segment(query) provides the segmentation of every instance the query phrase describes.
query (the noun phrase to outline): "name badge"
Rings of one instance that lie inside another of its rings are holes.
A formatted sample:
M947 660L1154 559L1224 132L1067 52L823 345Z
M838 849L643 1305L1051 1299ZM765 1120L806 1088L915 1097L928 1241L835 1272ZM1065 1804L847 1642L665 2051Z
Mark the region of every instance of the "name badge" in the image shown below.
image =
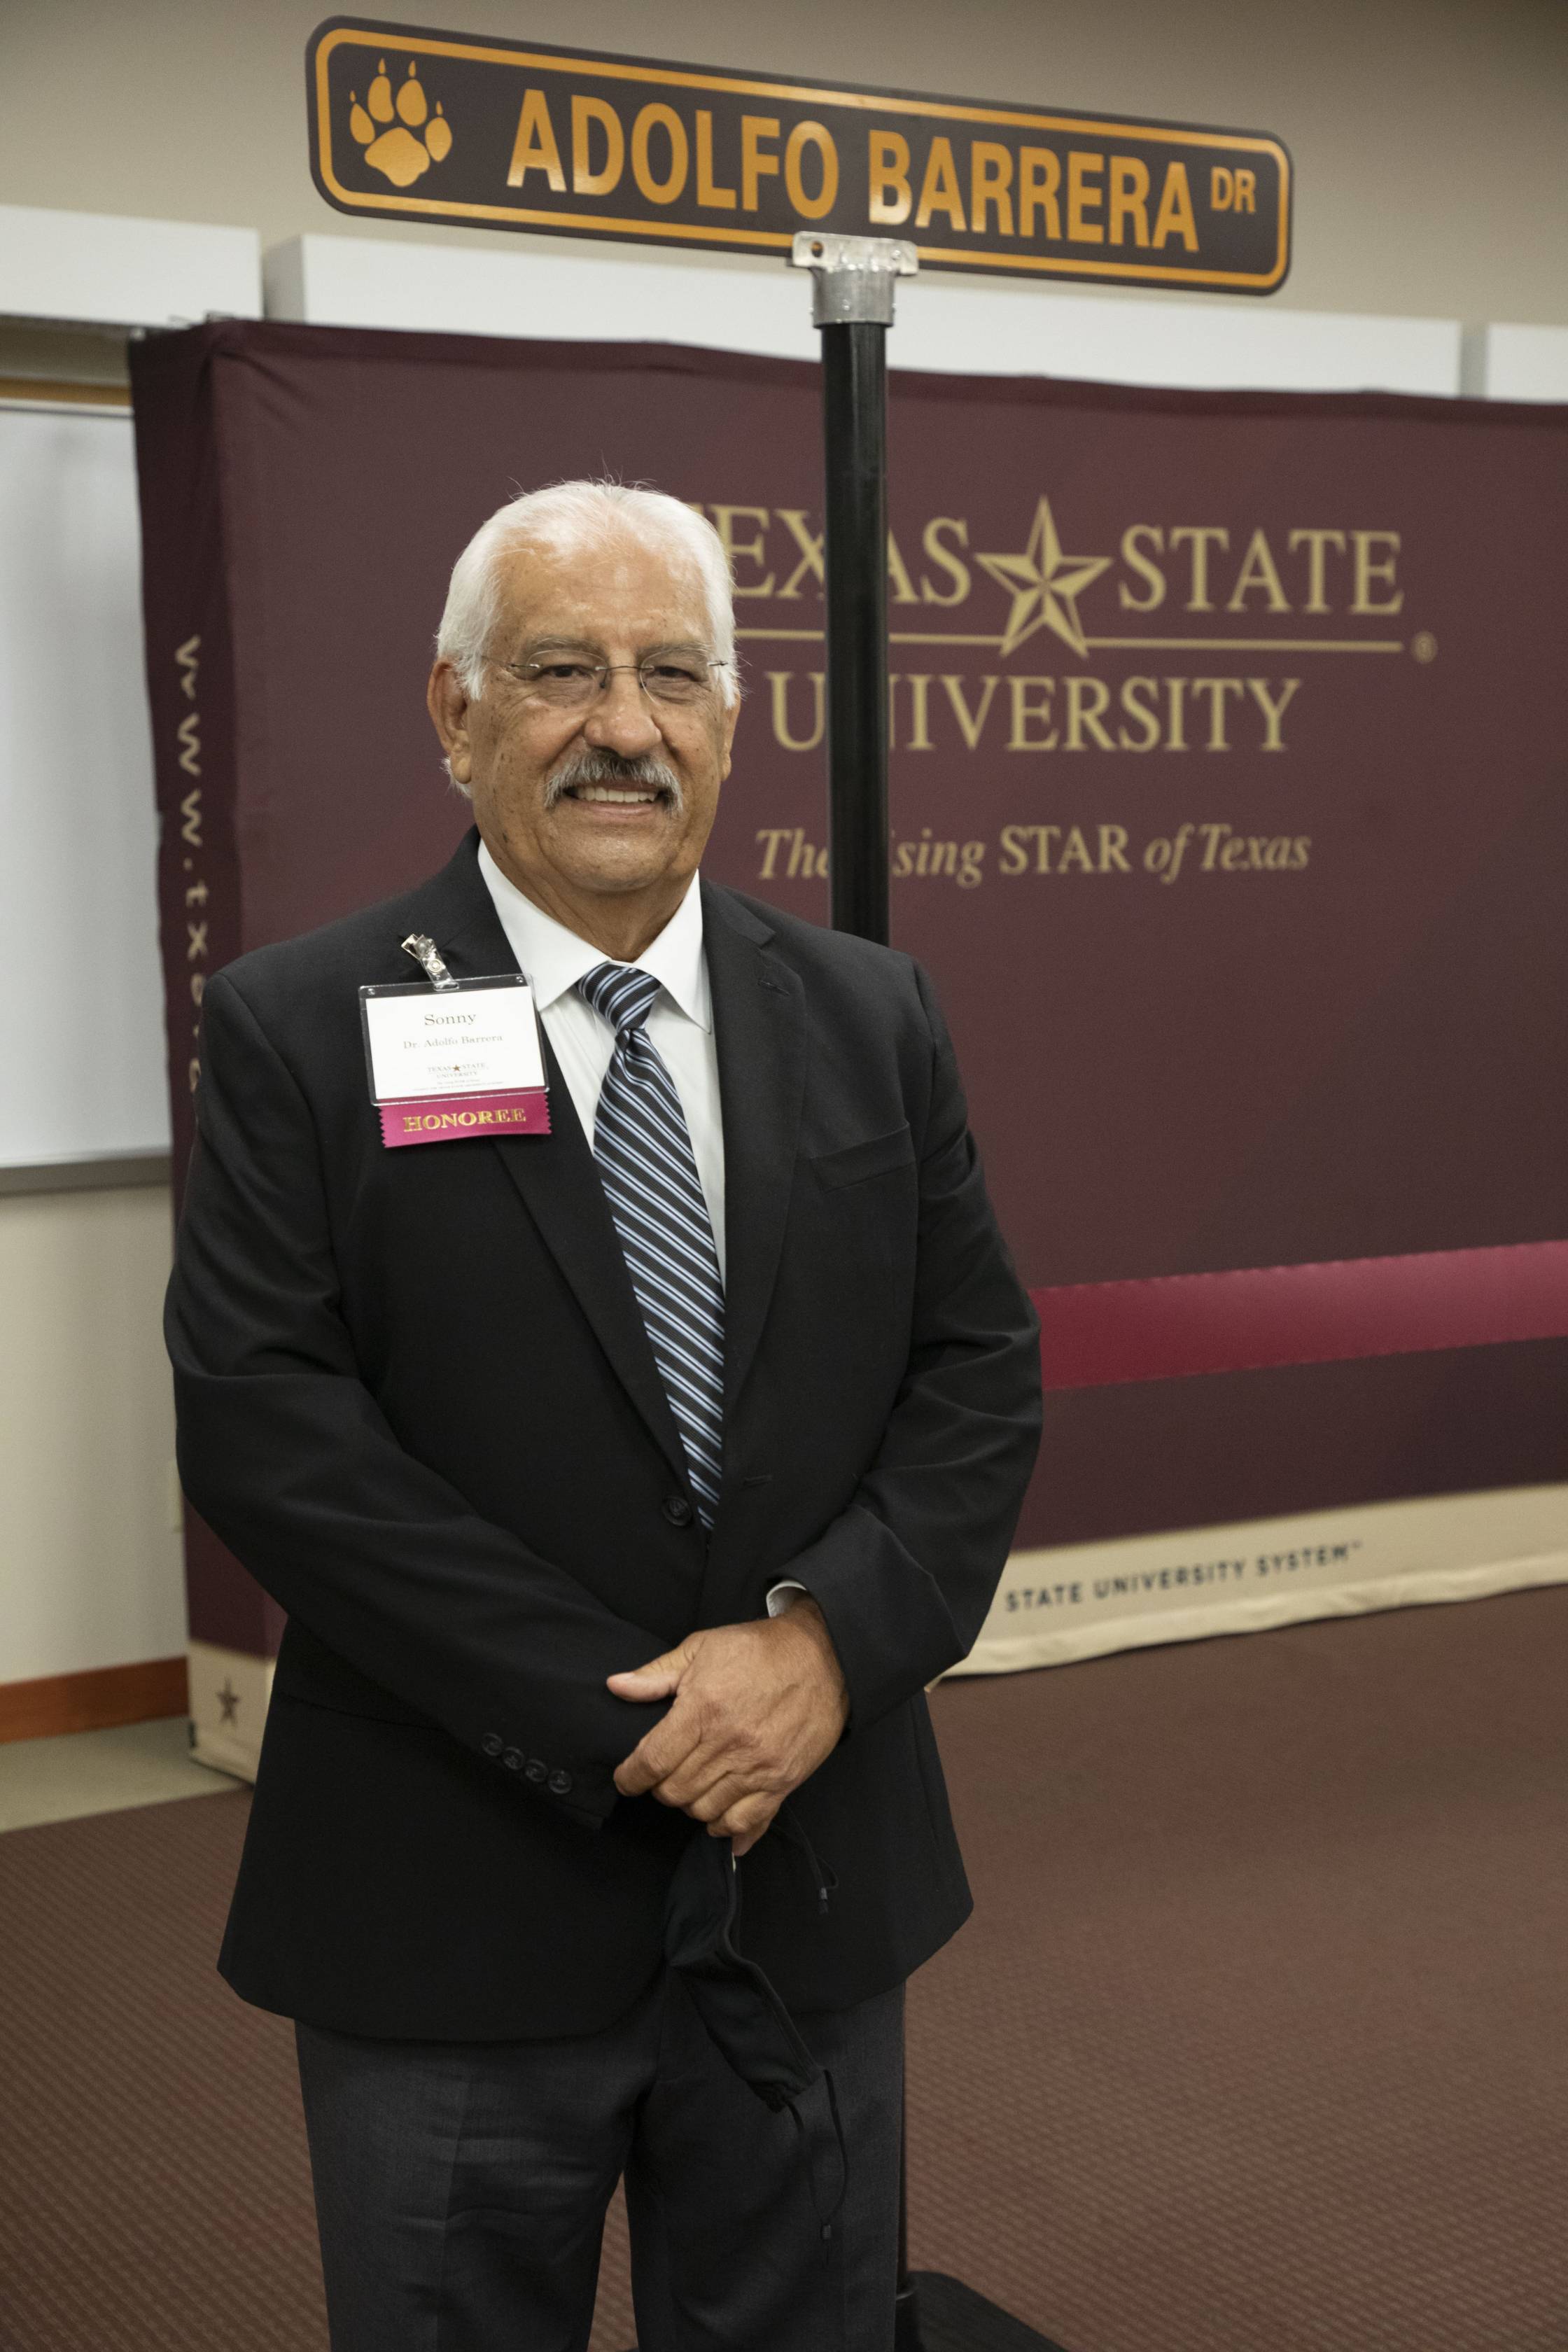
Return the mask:
M372 1100L380 1113L383 1143L387 1149L473 1137L550 1132L549 1103L542 1040L534 1000L525 978L516 974L454 981L447 977L437 989L420 982L363 987L359 990Z

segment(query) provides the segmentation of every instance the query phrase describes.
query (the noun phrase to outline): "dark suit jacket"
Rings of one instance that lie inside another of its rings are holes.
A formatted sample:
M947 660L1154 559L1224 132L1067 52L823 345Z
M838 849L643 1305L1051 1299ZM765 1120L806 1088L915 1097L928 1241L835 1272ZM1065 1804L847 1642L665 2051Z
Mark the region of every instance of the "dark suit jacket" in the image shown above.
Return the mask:
M996 1586L1038 1440L1037 1325L995 1232L948 1041L925 978L909 958L703 887L725 1142L728 1254L724 1486L711 1534L695 1517L682 1454L587 1143L552 1063L552 1133L384 1150L367 1092L357 988L411 977L400 940L426 931L458 977L516 970L468 838L443 872L404 898L232 963L206 990L195 1150L167 1309L184 1487L194 1506L289 1612L244 1859L220 1965L247 2000L317 2024L375 2035L445 2039L535 2037L597 2030L626 2009L660 1963L664 1893L692 1824L651 1799L620 1800L611 1774L658 1713L616 1701L604 1683L699 1628L757 1617L780 1577L799 1578L825 1611L853 1703L849 1730L791 1807L837 1885L825 1916L799 1847L773 1831L742 1864L742 1942L795 2009L844 2007L900 1981L953 1932L970 1907L922 1687L968 1651Z

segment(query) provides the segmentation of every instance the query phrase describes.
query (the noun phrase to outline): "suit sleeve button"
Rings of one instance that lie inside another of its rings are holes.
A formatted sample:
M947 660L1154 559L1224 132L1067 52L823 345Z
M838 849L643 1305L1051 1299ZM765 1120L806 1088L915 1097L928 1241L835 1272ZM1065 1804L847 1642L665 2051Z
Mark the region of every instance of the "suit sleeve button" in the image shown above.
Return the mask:
M510 1748L505 1750L503 1759L504 1765L509 1770L517 1771L522 1769L524 1760L521 1752L514 1748Z
M574 1785L572 1775L564 1769L557 1769L549 1774L548 1787L551 1793L559 1796L564 1796L570 1792Z
M492 1759L500 1755L505 1744L501 1735L492 1733L485 1736L481 1744L484 1754Z
M525 1769L525 1777L528 1781L536 1784L544 1782L547 1777L548 1768L544 1760L535 1757L528 1759Z
M675 1495L666 1498L660 1507L663 1517L673 1527L684 1528L691 1524L695 1515L692 1504L684 1496Z

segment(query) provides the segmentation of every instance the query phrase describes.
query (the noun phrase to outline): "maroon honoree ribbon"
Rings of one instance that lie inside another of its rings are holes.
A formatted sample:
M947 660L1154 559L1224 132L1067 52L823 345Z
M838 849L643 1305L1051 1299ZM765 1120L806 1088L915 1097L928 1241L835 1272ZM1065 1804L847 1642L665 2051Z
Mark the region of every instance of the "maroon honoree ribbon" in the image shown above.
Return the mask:
M481 1095L476 1094L384 1101L378 1106L384 1146L391 1148L477 1136L548 1133L551 1128L547 1088L539 1087Z
M1060 1390L1568 1336L1568 1240L1546 1242L1047 1287L1030 1294L1041 1318L1044 1385Z

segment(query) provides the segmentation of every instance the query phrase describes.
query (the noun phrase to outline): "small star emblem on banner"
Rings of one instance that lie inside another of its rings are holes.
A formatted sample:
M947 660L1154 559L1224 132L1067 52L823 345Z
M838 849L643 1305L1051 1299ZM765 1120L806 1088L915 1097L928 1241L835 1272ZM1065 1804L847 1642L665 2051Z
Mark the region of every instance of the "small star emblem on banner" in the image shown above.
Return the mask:
M1067 556L1063 551L1048 499L1042 495L1024 554L978 554L979 564L1001 585L1012 593L1013 602L1000 649L1004 658L1042 626L1050 628L1078 655L1084 657L1089 650L1077 612L1077 599L1110 565L1110 558Z
M225 1685L216 1695L221 1709L221 1720L224 1725L236 1722L240 1696L233 1689L231 1679L226 1676Z

